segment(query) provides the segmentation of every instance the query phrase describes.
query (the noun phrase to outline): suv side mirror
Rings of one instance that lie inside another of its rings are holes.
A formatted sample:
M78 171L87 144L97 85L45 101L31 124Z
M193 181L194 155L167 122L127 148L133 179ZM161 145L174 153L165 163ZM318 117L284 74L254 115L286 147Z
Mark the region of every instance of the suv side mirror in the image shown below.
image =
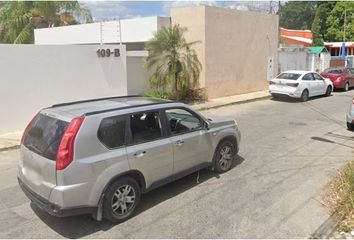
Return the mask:
M204 128L208 130L210 129L210 123L206 121L204 123Z

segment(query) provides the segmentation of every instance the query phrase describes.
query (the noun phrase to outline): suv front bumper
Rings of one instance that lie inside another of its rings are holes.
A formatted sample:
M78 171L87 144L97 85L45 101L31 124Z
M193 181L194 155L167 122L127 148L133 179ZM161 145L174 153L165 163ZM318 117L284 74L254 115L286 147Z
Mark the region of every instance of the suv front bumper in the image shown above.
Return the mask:
M88 214L95 214L97 211L97 207L85 207L87 206L80 207L66 208L62 208L59 206L50 202L46 199L34 192L30 189L22 182L20 178L18 178L18 181L20 186L22 190L29 199L41 209L47 212L51 215L59 217L63 217L70 216Z

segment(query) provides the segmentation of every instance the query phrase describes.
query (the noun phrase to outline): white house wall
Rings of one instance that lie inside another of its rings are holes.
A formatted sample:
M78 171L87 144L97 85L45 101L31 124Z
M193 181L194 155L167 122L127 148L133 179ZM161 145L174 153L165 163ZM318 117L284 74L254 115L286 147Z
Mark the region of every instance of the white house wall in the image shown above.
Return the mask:
M19 131L23 130L36 112L43 108L56 103L109 96L128 95L127 82L127 71L125 46L114 45L104 46L102 47L112 49L121 47L121 57L112 57L99 58L96 53L99 46L80 45L52 46L24 45L0 45L0 70L1 74L0 103L0 134L10 132Z
M100 23L92 23L90 24L84 24L68 26L48 28L38 29L34 29L35 40L35 44L40 45L52 45L59 44L57 45L70 44L99 44L101 41L101 32ZM170 18L166 17L159 17L156 16L152 17L148 17L129 19L121 19L121 39L123 43L145 42L152 38L154 33L163 26L168 26L170 23ZM118 43L120 40L119 21L108 21L102 23L102 37L103 43Z

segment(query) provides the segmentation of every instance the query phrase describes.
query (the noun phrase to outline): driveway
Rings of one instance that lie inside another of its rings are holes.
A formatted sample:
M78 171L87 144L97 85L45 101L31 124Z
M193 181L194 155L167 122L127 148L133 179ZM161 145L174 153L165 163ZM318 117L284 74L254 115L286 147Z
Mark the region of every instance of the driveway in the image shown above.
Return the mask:
M220 176L207 170L201 171L198 184L196 173L144 195L139 212L135 217L121 224L113 225L105 221L97 223L88 216L82 216L60 219L49 216L31 205L18 186L16 180L16 166L19 156L18 150L0 153L0 238L55 238L60 237L77 238L81 237L96 238L293 238L298 237L305 238L322 228L329 217L326 208L322 205L321 200L326 184L342 165L354 158L354 134L345 129L345 114L354 92L338 92L327 98L317 98L305 103L290 101L282 101L266 100L209 110L211 114L236 118L242 133L242 139L239 155L232 170Z

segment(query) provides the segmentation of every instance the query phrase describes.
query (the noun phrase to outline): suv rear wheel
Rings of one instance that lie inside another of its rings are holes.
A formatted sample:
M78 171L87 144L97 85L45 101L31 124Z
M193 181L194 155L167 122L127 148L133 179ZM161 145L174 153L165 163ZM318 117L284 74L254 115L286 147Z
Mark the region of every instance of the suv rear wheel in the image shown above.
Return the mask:
M213 161L215 165L214 164L214 168L216 172L221 173L225 172L231 169L233 161L235 154L235 147L233 143L231 141L225 140L220 143L217 148L214 154L214 158Z
M104 197L103 208L103 216L110 221L116 223L122 222L130 218L134 214L135 210L139 203L141 194L140 188L137 182L133 179L129 177L124 177L119 179L113 183L109 187L106 192Z

